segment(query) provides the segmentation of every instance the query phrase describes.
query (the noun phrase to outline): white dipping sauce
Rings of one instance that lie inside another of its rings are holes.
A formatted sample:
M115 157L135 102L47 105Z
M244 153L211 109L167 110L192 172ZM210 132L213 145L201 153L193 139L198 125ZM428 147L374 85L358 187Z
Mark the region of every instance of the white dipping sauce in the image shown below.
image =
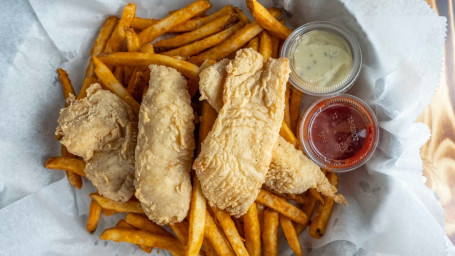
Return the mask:
M296 74L306 83L310 86L328 88L336 85L349 76L353 66L353 59L350 47L345 39L334 33L322 30L314 30L302 35L293 52L293 67Z

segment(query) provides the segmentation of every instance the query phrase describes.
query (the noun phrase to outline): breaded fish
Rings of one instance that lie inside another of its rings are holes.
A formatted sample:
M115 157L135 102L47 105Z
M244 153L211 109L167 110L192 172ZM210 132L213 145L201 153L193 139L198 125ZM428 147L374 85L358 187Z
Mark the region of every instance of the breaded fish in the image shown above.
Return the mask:
M146 214L151 220L161 225L174 223L182 221L187 215L190 204L191 188L190 172L193 153L195 147L194 134L194 115L188 90L186 79L175 69L157 65L150 65L150 79L149 88L142 102L139 114L138 135L138 141L136 149L136 177L135 184L136 190L135 194L141 203Z
M310 188L314 188L325 196L333 197L337 203L341 203L346 204L344 197L336 193L337 191L335 187L331 186L329 182L321 170L319 166L305 156L301 151L297 149L283 138L280 135L277 143L274 147L272 155L272 161L265 180L265 185L269 190L280 193L300 194ZM218 112L223 105L222 93L226 77L225 69L231 60L224 59L209 67L202 70L200 74L200 91L201 95L200 100L206 100Z
M125 202L134 194L134 151L136 144L137 131L136 118L128 104L113 93L107 90L102 90L100 84L92 84L87 91L87 97L76 101L73 95L68 101L69 106L61 110L56 133L62 135L61 143L73 154L84 158L87 163L85 170L87 177L104 197L117 201Z
M337 193L336 187L332 186L318 165L317 165L303 154L302 151L298 150L290 143L280 136L273 149L272 158L272 162L267 173L265 182L264 184L269 190L280 193L301 194L310 188L314 188L323 195L331 197L338 203L347 204L343 196Z
M284 113L284 100L286 85L290 71L287 59L268 60L264 67L262 55L250 49L237 50L235 59L226 66L226 79L223 91L223 105L212 129L202 144L201 152L193 164L200 182L204 194L211 205L226 211L230 214L238 217L246 213L250 205L254 202L265 179L272 157L272 149L277 140Z

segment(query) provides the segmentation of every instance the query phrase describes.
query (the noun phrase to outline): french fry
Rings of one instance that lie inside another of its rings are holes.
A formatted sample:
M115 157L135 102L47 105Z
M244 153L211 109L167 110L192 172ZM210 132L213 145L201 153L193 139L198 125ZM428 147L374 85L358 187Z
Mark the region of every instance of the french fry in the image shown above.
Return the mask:
M145 44L141 46L140 47L139 51L145 53L153 53L151 54L155 53L154 48L152 44Z
M144 93L144 89L147 84L148 86L149 80L149 70L147 66L137 66L132 69L132 73L128 83L127 90L130 95L132 95L134 99L139 102L142 101L142 96ZM145 44L139 47L139 51L145 53L154 53L154 49L153 45L149 44Z
M262 27L255 23L249 23L239 30L235 32L232 36L227 39L209 50L198 55L190 58L190 62L200 65L205 59L209 58L219 60L225 57L234 52L262 31Z
M106 216L110 216L117 213L116 211L107 209L103 209L103 214Z
M140 203L140 202L136 201L118 202L104 197L96 193L91 193L89 196L99 204L104 209L113 210L117 212L140 213L144 213L144 212Z
M219 60L225 57L234 52L244 45L250 40L259 34L264 29L258 24L254 22L245 25L245 26L237 31L227 39L219 44L208 50L196 56L190 57L190 62L200 65L204 60L208 58L212 59ZM271 10L274 13L271 15L276 15L278 12Z
M324 204L324 199L320 193L314 188L310 188L309 191L310 194L320 202L323 204Z
M261 189L258 196L256 200L257 203L262 204L282 214L297 223L305 224L308 220L307 216L302 210L291 204L286 201L285 199L275 195L265 190Z
M299 144L299 142L293 133L287 125L284 119L280 130L280 135L287 141L292 144L297 148L298 148Z
M290 97L289 108L291 123L290 128L295 134L297 131L297 125L300 118L300 108L302 97L302 93L295 89L292 89L291 92Z
M260 24L273 35L278 37L284 40L293 32L283 24L282 24L274 17L269 13L265 7L255 0L246 0L247 6L254 18L255 18L256 22Z
M87 228L88 233L92 233L96 230L101 213L102 209L101 207L96 201L92 200L90 206L86 229Z
M124 80L124 66L115 66L114 69L113 73L115 78L121 83L123 82L120 82Z
M75 173L69 171L65 171L66 173L67 178L70 184L74 187L78 189L81 189L82 187L82 180L81 176Z
M233 256L235 255L230 246L228 242L222 233L221 233L212 217L208 211L206 211L205 226L205 228L204 235L213 247L218 255L222 255Z
M280 38L275 36L272 36L272 52L271 57L274 58L278 58L280 54L281 47L280 46ZM283 17L281 20L280 18L280 23L284 24L285 23L285 19Z
M141 215L130 212L128 212L125 217L125 221L129 224L133 226L138 229L147 231L151 233L163 236L172 237L173 237L172 234L171 234L160 226L156 224L150 220L148 218Z
M286 194L288 193L283 194L277 193L275 191L275 194L286 199L286 200L290 200L294 201L299 204L305 204L307 202L307 198L304 195L300 194Z
M126 32L126 41L127 51L130 52L138 52L140 47L138 35L135 33L134 29L128 29Z
M285 99L285 103L284 116L284 120L288 127L291 127L291 120L290 113L289 108L290 110L289 102L291 89L290 89L289 85L286 86Z
M133 3L128 3L124 8L122 14L122 16L114 30L111 36L107 42L106 47L104 52L110 53L111 52L116 52L120 51L123 45L125 38L126 35L125 31L129 28L132 21L135 15L136 7L137 6Z
M188 227L188 223L184 222L186 221L181 221L183 222L180 222L169 225L173 231L175 235L178 239L183 245L186 245L188 241L188 234L189 232ZM202 232L202 236L203 238L203 234ZM203 224L205 224L204 222Z
M217 113L215 109L214 110L207 101L203 101L202 106L202 116L201 123L199 129L199 139L201 143L202 143L207 135L211 129L217 117Z
M306 202L303 206L302 209L309 219L313 216L313 213L316 208L318 200L310 194L309 195L308 193ZM308 225L309 220L306 224L303 224L295 223L295 230L298 236Z
M278 255L278 231L279 219L279 215L276 211L267 208L264 212L264 227L262 235L263 249L263 256L274 256Z
M212 59L206 59L200 66L200 70L202 70L215 64L218 61L216 61Z
M135 100L139 102L142 101L142 96L144 88L144 85L149 82L145 80L145 76L143 72L137 71L139 72L134 72L137 68L134 68L133 73L128 84L127 89L128 93L132 95Z
M118 221L115 227L122 228L127 228L135 230L135 229L132 225L128 224L125 220L122 219ZM150 254L153 249L152 247L141 245L136 245L140 248L145 252Z
M282 215L280 215L280 223L285 236L288 243L290 247L297 256L302 256L302 252L300 244L297 233L291 220L288 218Z
M243 217L244 222L245 242L246 248L250 256L261 256L261 234L260 225L259 221L257 208L254 202L250 207L247 212Z
M264 205L260 204L256 204L258 216L259 222L261 233L262 235L263 227L263 218L265 209Z
M207 239L204 239L203 244L203 248L205 252L205 255L208 256L216 256L218 255L215 249L214 248Z
M143 30L159 21L158 19L142 18L138 17L134 17L130 25L131 25L132 28L139 30Z
M63 96L64 94L65 101L71 94L75 96L75 92L67 73L65 70L59 68L57 71L62 84ZM65 171L66 173L67 178L70 184L74 187L78 189L81 189L82 185L82 180L81 176L75 173L69 171ZM76 158L72 154L67 151L66 147L62 145L61 150L61 155L64 157L69 157ZM57 140L61 139L61 134L56 136ZM67 106L66 102L64 106Z
M69 96L70 94L75 95L75 93L72 85L68 75L66 71L62 69L58 68L57 71L60 81L61 81L63 94L65 101L65 108L67 105L66 100ZM56 134L56 140L60 140L62 136L63 135L58 134L57 136Z
M146 43L151 42L160 36L167 32L173 27L184 22L197 15L205 11L211 7L211 4L207 1L195 1L189 5L162 19L143 30L139 34L139 38L141 46Z
M206 17L206 15L207 17L206 12L203 12L193 17L191 20L199 18ZM168 11L168 13L169 15L174 13L179 10L177 9L178 10L174 10ZM207 0L196 0L199 1L209 1Z
M214 34L220 31L229 24L237 20L237 16L232 15L228 14L218 18L195 30L166 39L153 43L154 47L163 48L174 48L179 47L183 45L188 44Z
M247 251L240 235L239 234L238 230L236 229L235 224L230 215L224 211L221 210L214 207L211 207L212 210L224 232L232 248L237 256L244 255L248 255L248 251Z
M128 52L138 52L140 49L139 39L133 28L132 30L131 28L126 31L126 47ZM134 67L124 67L124 83L126 88L130 80L133 73ZM131 92L130 95L134 96ZM145 45L149 45L151 44L147 44ZM153 45L152 48L153 50Z
M280 52L280 39L278 37L272 36L272 50L271 57L274 58L279 58Z
M110 37L118 21L118 17L112 16L106 20L97 37L92 48L90 56L95 56L103 52L105 48L107 41ZM86 91L90 85L96 82L96 78L94 76L94 67L93 60L90 58L89 64L88 64L82 86L77 98L78 99L84 98L86 95Z
M118 53L104 54L98 56L99 62L105 63L107 65L119 65L142 66L148 66L154 64L162 65L174 68L180 72L185 76L189 78L198 80L199 71L199 67L191 63L168 56L159 54L140 53L136 52L135 53L117 52Z
M95 72L98 77L103 84L107 88L118 96L122 99L129 105L130 105L134 113L138 114L140 106L136 100L131 96L123 86L115 77L107 66L101 61L96 57L92 57L95 65Z
M260 50L259 49L259 37L255 37L249 41L246 47L247 48L251 48L256 51Z
M241 28L245 24L242 22L237 22L237 23L215 34L195 42L169 51L163 52L160 54L171 56L183 56L187 57L198 54L203 51L220 43L225 40L235 32Z
M272 42L270 34L266 31L262 31L259 37L259 48L258 52L264 57L264 62L265 62L271 57L272 53Z
M311 236L318 239L322 237L325 233L327 226L329 220L333 210L334 203L334 199L329 197L324 196L325 200L324 199L324 204L320 204L316 211L313 219L310 225L310 232L309 232ZM336 173L332 172L328 172L327 177L329 181L332 185L336 187L338 183L338 177Z
M169 251L175 255L184 255L184 247L177 239L169 237L157 235L146 231L140 230L136 230L128 228L121 228L116 227L107 229L100 235L100 239L105 240L111 240L117 242L127 242L135 244L164 249Z
M122 219L118 221L115 227L126 228L135 229L137 228L135 228L131 225L127 223L124 219Z
M234 11L234 7L233 9L232 5L227 5L211 15L204 17L200 17L189 20L177 26L172 28L169 32L176 32L178 33L191 31L200 27L222 16L228 14L232 14Z
M64 170L69 171L81 176L85 176L85 162L82 160L75 158L69 157L65 157L61 156L63 157L51 157L46 160L45 164L45 168L49 169Z
M224 41L210 49L196 56L190 57L190 62L200 65L205 59L209 58L219 60L225 57L234 52L241 47L250 40L257 35L263 30L257 23L249 23L239 30L234 33L233 35Z
M245 237L244 228L243 218L239 217L239 218L232 217L232 219L239 234L242 239L242 241L245 241Z
M247 24L251 22L247 16L245 14L240 8L235 7L234 9L238 16L240 21L241 21L245 24Z
M206 200L202 192L201 187L196 175L193 175L193 184L189 217L189 230L188 243L186 243L186 255L198 255L203 242L204 237L206 204Z
M288 194L287 198L290 200L292 200L299 204L306 204L308 199L303 195L305 194Z
M66 99L71 95L69 94L75 95L75 92L72 85L67 73L65 70L58 68L57 71L60 80L62 84L63 94L65 99Z

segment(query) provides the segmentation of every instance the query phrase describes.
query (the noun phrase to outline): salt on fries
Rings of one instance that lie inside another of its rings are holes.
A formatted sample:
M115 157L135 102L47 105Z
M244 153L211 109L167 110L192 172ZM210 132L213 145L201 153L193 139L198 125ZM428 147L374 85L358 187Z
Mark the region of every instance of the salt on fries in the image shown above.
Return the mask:
M274 8L267 9L254 0L245 0L254 20L250 21L241 9L228 5L208 16L201 15L212 6L208 1L196 1L181 9L170 12L168 16L162 19L142 18L135 16L136 6L131 3L125 6L120 19L112 16L106 19L93 45L81 89L76 99L85 98L87 88L93 83L98 82L121 98L130 105L134 113L138 113L143 95L147 92L150 71L147 66L151 64L157 64L175 68L187 78L191 95L195 95L198 89L199 72L219 60L231 56L237 50L243 47L251 48L261 53L265 59L278 57L281 45L291 31L284 24L284 19L278 20L281 14L281 10ZM133 198L126 202L117 202L104 197L97 193L90 194L91 201L86 230L92 234L96 229L102 212L107 216L118 213L126 213L125 218L117 223L116 227L104 230L100 239L136 244L145 252L150 253L154 247L168 250L175 255L199 255L202 249L206 255L278 255L278 231L281 226L289 245L296 255L303 255L297 236L309 225L309 234L319 239L325 232L334 204L334 199L323 197L313 188L304 194L284 194L280 195L261 189L255 203L251 205L246 214L240 218L233 218L223 211L208 206L197 177L192 172L193 186L190 209L186 220L169 225L174 235L145 217L141 204ZM66 170L69 182L78 189L83 185L81 177L85 176L85 162L69 153L62 145L62 156L49 158L45 164L45 168ZM281 136L298 148L300 144L295 136L297 122L300 117L300 105L302 93L287 88L285 116L280 132ZM200 115L198 149L211 129L217 117L217 112L205 101L199 105ZM58 69L65 99L75 94L67 73L63 69ZM156 38L168 32L181 33L169 38L154 42ZM337 176L333 173L326 173L332 185L337 186Z

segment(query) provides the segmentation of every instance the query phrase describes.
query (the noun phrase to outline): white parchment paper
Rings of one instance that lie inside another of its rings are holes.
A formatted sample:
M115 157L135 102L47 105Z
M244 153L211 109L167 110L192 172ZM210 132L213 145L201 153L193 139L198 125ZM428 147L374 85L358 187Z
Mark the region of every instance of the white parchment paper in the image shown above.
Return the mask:
M445 19L436 15L423 0L362 0L309 0L299 1L285 0L280 1L260 1L267 6L274 4L285 8L289 15L288 24L295 27L309 21L322 20L334 22L348 28L358 39L362 49L364 62L359 80L349 92L364 99L376 112L381 128L381 140L373 157L363 168L340 175L340 191L347 197L349 207L336 206L325 236L321 240L312 239L306 230L300 237L305 255L455 255L455 251L444 231L443 211L433 192L424 185L419 149L431 135L426 125L413 122L429 102L440 79L445 33ZM77 91L80 86L91 46L99 28L107 16L120 14L127 0L46 0L14 1L10 0L1 6L0 15L4 21L0 25L0 134L0 255L139 255L144 254L133 245L101 241L98 237L101 229L112 226L122 215L103 218L97 233L90 235L85 230L89 201L87 194L94 189L85 179L83 190L74 190L68 183L62 172L46 170L41 166L48 156L59 154L59 146L54 137L58 112L64 103L55 69L60 66L67 70ZM137 16L143 17L160 18L166 15L167 11L183 7L185 1L137 0ZM292 254L282 237L280 255ZM213 0L212 12L229 1ZM229 2L246 10L244 2L237 0ZM315 98L305 97L303 106L310 104Z

